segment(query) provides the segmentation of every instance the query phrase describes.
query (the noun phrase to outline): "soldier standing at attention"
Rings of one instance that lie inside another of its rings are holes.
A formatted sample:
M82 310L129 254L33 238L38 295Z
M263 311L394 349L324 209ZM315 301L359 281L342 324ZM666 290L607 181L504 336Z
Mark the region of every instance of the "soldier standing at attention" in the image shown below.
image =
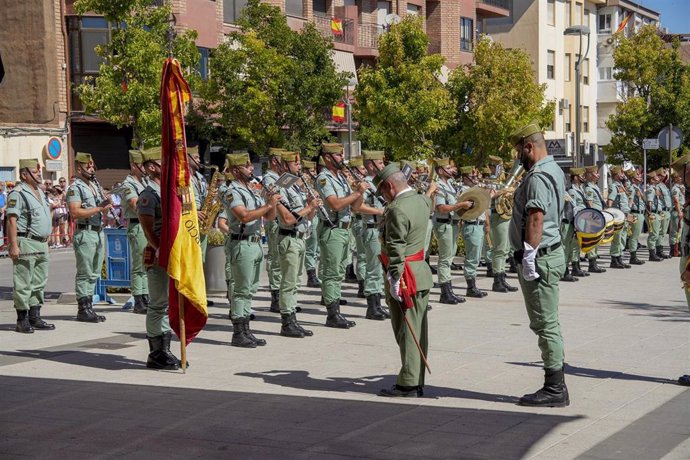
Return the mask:
M658 181L657 188L660 193L660 210L659 214L660 218L660 230L658 240L657 239L656 252L657 256L663 259L671 258L671 256L663 252L663 240L669 229L671 215L671 211L673 207L673 202L669 188L666 184L668 177L666 169L662 167L657 170Z
M659 245L660 235L662 206L661 201L661 193L657 186L658 182L657 171L652 171L647 174L647 188L645 192L645 197L647 209L648 237L647 245L649 252L649 261L661 261L664 259L658 256L657 247Z
M364 235L363 229L365 225L365 220L364 211L370 212L370 207L365 204L366 196L365 191L365 198L357 213L353 213L353 218L351 230L351 242L353 239L356 250L356 267L353 268L358 286L357 298L366 298L364 290L365 279L367 271L367 260L365 252ZM349 162L349 167L356 170L362 177L366 177L367 174L364 168L363 156L351 158ZM350 270L350 265L346 265L346 280L348 270Z
M630 264L635 265L642 265L646 263L637 257L637 251L639 243L638 239L642 231L644 225L646 206L644 196L641 189L642 179L640 172L634 168L625 172L629 179L628 192L631 208L630 215L632 215L630 225L632 229L632 233L629 238Z
M492 287L492 291L504 293L518 291L517 287L512 286L507 283L505 270L506 266L506 258L511 255L508 235L510 216L502 216L495 210L496 197L492 197L492 206L490 216L490 235L493 246L491 267L493 272L494 281ZM490 167L493 168L492 175L498 183L504 184L506 180L505 174L502 170L502 158L491 155L489 157Z
M605 206L604 198L598 186L597 182L600 176L598 167L595 165L585 167L585 177L586 183L584 187L585 196L586 196L587 207L593 208L602 211ZM588 272L591 273L605 273L607 269L599 267L597 263L598 255L597 249L595 248L587 253L588 263L589 261Z
M127 188L123 198L124 204L124 216L128 222L127 234L130 245L130 269L131 291L134 299L133 313L145 314L150 303L146 271L143 265L143 251L147 243L146 238L139 222L137 211L137 201L140 194L145 188L144 181L145 175L142 165L142 153L138 150L129 150L130 173L121 184Z
M679 257L680 253L679 244L684 224L682 216L685 203L685 187L683 184L683 175L673 171L672 173L673 185L671 189L671 193L673 205L669 230L669 243L671 246L671 253L672 257Z
M323 277L321 281L322 297L328 313L325 325L329 327L349 329L357 324L353 321L349 321L340 313L341 293L341 286L344 280L347 262L347 253L350 249L350 230L352 222L352 211L357 212L363 201L363 193L369 186L368 181L360 182L352 192L345 176L340 172L343 167L343 148L342 144L326 143L321 145L321 157L325 164L316 180L316 188L329 214L329 218L335 227L329 228L322 220L318 230Z
M485 236L486 212L483 212L477 219L470 221L462 220L460 225L465 246L464 276L467 284L466 297L482 298L488 294L476 288L476 276L482 252L482 248ZM462 184L458 191L458 195L477 185L478 183L476 172L472 166L464 166L458 169L462 179Z
M68 190L66 199L71 217L76 223L76 228L73 243L75 254L77 271L75 283L75 288L78 305L77 321L97 323L105 321L105 317L94 312L92 303L97 280L100 276L105 254L105 240L102 230L102 218L113 206L93 181L95 177L95 165L89 153L76 153L75 158L75 180Z
M13 264L13 300L17 315L16 333L33 333L35 329L42 330L53 330L56 326L45 322L39 314L44 300L44 290L47 283L49 262L49 254L48 241L51 231L52 216L46 196L39 186L41 181L41 167L38 159L21 159L19 163L19 172L21 180L7 196L7 223L8 251Z
M565 197L564 210L561 226L562 241L564 246L565 264L565 272L560 281L575 282L580 280L576 278L590 275L580 269L579 262L580 247L575 232L574 221L574 217L579 212L586 207L586 203L585 196L579 185L582 181L582 176L585 172L585 168L578 168L570 167L570 176L571 184ZM572 275L569 271L569 266L572 262Z
M607 202L608 207L614 207L623 212L626 216L623 229L614 235L610 250L611 256L610 268L620 269L631 268L630 264L625 263L622 259L623 252L626 245L628 224L627 217L630 212L630 205L626 189L624 184L625 176L620 166L615 166L611 168L611 173L613 177L613 181Z
M320 216L316 213L312 219L312 230L306 240L305 257L305 266L307 274L307 287L316 288L320 287L320 281L317 274L319 254L318 235L317 230ZM305 160L301 162L304 173L302 178L306 181L311 181L311 177L315 177L315 170L316 166L315 162ZM310 182L309 187L315 191L315 185Z
M430 290L433 285L432 275L428 265L424 260L424 245L428 216L432 206L431 198L417 192L409 186L405 177L395 164L390 164L378 172L374 180L378 193L381 193L388 203L384 215L383 238L381 258L386 270L386 302L390 308L392 328L399 347L402 365L395 384L391 389L381 389L379 395L389 397L422 397L425 380L425 366L412 334L417 337L423 353L428 354L428 334L427 311ZM405 316L409 324L409 328L405 321Z
M278 232L278 222L274 219L264 223L264 228L267 240L268 251L265 266L268 277L271 300L269 311L276 313L280 313L279 296L281 281L281 266L279 258L278 243L279 239ZM270 148L268 154L268 169L262 178L262 182L266 187L271 188L284 172L281 165L281 154L286 150L279 148Z
M560 328L558 309L559 301L559 281L565 271L565 260L559 228L561 223L565 190L564 174L552 156L548 156L542 131L535 122L515 131L510 139L527 173L515 192L510 232L510 240L513 247L519 249L514 253L518 267L518 275L530 322L530 329L538 335L545 375L543 388L534 393L525 395L519 400L519 404L527 406L540 406L561 407L569 405L569 397L564 378L564 348Z
M143 263L147 269L147 279L149 291L151 295L151 303L146 312L146 332L150 350L146 367L153 369L174 370L179 369L180 361L170 350L172 335L168 317L168 293L169 279L166 269L158 264L158 254L160 243L160 234L162 226L161 192L160 188L161 178L161 147L152 147L141 154L144 167L150 180L147 186L138 197L137 204L138 217L148 245L144 251Z

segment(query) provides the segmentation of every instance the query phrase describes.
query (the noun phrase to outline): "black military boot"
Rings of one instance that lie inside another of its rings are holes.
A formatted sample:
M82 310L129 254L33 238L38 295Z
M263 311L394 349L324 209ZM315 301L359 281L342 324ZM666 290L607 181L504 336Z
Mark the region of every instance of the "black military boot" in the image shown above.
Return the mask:
M106 319L106 317L102 315L97 314L93 308L93 301L92 297L88 297L88 300L89 308L93 314L97 317L99 322L104 322Z
M624 261L621 254L621 256L618 256L618 262L626 269L630 269L631 267L631 265L625 262Z
M487 260L486 266L487 268L485 276L491 278L492 278L495 276L494 274L492 262L488 261Z
M425 261L429 267L431 271L432 275L436 275L437 274L437 270L436 267L432 266L430 262L430 258L428 256L425 260Z
M296 321L293 321L293 314L281 314L281 327L280 334L281 336L297 338L304 338L305 336L301 329L297 326Z
M610 268L619 269L624 269L626 268L624 264L622 263L621 258L620 256L611 256L611 261Z
M502 293L507 293L508 289L503 285L501 274L500 273L494 275L494 281L492 285L492 291Z
M148 310L148 309L151 305L149 294L143 294L142 297L143 302L146 309Z
M382 295L381 293L377 293L376 295L375 293L377 304L380 310L384 315L386 318L390 318L390 311L382 303Z
M294 323L299 330L303 333L305 337L309 337L314 335L313 331L305 329L297 320L295 312L291 313L293 323Z
M381 321L386 319L386 317L380 309L377 303L376 294L372 294L366 297L367 303L366 319Z
M40 315L41 305L37 305L35 306L31 306L28 315L30 325L35 329L40 330L54 330L55 328L54 324L50 324L46 322L42 319Z
M564 274L560 280L560 281L569 282L575 282L579 281L579 279L573 276L570 272L569 267L566 266L566 269Z
M172 339L172 331L167 331L162 334L162 348L161 352L165 355L167 359L170 364L177 364L178 367L181 366L181 361L172 353L170 348Z
M316 271L315 269L310 269L308 270L307 271L307 286L313 288L318 288L322 285L321 284L317 276Z
M637 252L632 252L631 250L630 255L630 264L635 265L644 265L645 263L645 261L640 260L637 256Z
M440 286L441 290L441 295L439 301L440 303L454 305L459 303L456 297L451 293L450 288L450 282L442 283Z
M244 326L244 333L246 337L247 337L258 346L264 346L267 344L266 340L259 338L255 336L254 335L250 328L250 320L249 318L245 318Z
M507 283L506 278L507 276L505 272L501 274L502 280L503 285L507 288L508 292L517 292L518 290L518 288L510 285Z
M649 249L649 261L651 261L658 262L664 260L658 256L655 249Z
M590 276L590 274L582 270L580 266L580 262L578 261L576 262L572 262L572 275L576 277L585 277Z
M269 311L275 313L280 313L279 298L279 290L271 290L271 301Z
M359 280L357 281L358 285L358 289L357 296L359 298L366 298L366 297L364 293L364 282L363 280Z
M233 333L231 342L231 346L246 348L256 348L257 344L248 337L245 332L245 325L249 320L246 318L240 318L232 320L233 329Z
M671 256L663 252L663 246L657 246L656 249L657 256L661 258L662 259L666 259L671 258Z
M525 395L519 400L519 404L524 406L539 407L563 407L568 406L570 402L567 387L564 380L564 372L562 368L559 370L545 370L545 382L543 388L534 393Z
M142 314L146 314L147 312L147 307L144 302L143 295L135 295L134 298L134 305L132 311L133 313Z
M98 323L99 319L98 315L92 310L90 306L91 300L89 297L83 297L78 299L78 306L77 321L83 322Z
M327 327L347 329L354 326L356 322L347 320L340 312L340 303L336 300L327 306L327 317L325 325Z
M467 300L463 297L459 295L454 292L454 288L452 282L453 281L450 281L448 282L451 295L455 297L458 302L458 303L462 303L466 301Z
M356 273L355 273L353 264L350 264L346 266L345 282L352 283L356 283L357 281Z
M476 286L476 281L474 278L466 279L467 284L466 297L482 298L489 294L480 290Z
M147 360L146 367L151 369L168 370L179 370L179 362L176 358L173 360L165 353L164 346L164 339L163 335L158 335L160 336L147 337L149 344L150 352Z
M34 333L34 329L30 323L28 315L30 311L26 310L17 310L17 321L15 331L22 333Z
M595 258L591 258L593 259L589 259L589 263L588 272L591 273L602 273L606 272L606 269L599 267L597 263L597 259Z
M507 270L511 273L517 273L517 266L515 260L513 256L509 256L508 258L509 270Z

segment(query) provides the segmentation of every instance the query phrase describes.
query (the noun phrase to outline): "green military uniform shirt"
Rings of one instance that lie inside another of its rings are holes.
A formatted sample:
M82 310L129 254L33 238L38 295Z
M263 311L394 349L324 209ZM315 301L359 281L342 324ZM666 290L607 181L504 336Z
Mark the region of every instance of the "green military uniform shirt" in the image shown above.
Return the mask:
M661 192L661 196L660 200L661 208L660 210L664 210L669 211L673 208L673 204L670 191L666 184L660 182L657 186L658 190Z
M334 175L328 168L324 168L317 177L316 182L316 188L328 212L330 220L336 225L340 222L350 222L352 218L351 209L350 205L340 211L336 212L329 206L326 200L327 197L334 195L338 198L342 198L351 194L351 189L346 178L342 173L338 172Z
M658 190L656 186L652 185L648 185L647 189L645 192L645 198L651 212L655 213L662 210L661 202L657 194Z
M140 194L137 203L137 210L138 214L150 216L154 216L154 233L160 236L160 232L162 227L162 222L161 197L160 185L152 181Z
M642 191L640 186L631 182L630 182L627 188L628 192L631 197L630 202L631 212L638 213L645 213L645 204L641 198Z
M80 202L82 208L87 209L97 207L105 198L97 187L93 186L80 178L76 178L73 184L68 187L66 201L68 204L74 202ZM101 226L102 222L103 214L99 212L88 218L84 219L77 219L77 223L82 224L88 224L96 226Z
M439 205L453 205L457 203L457 199L458 191L454 185L452 180L447 181L441 180L437 180L437 192L434 201L434 208ZM451 219L455 218L455 212L447 213L443 213L436 211L433 219Z
M608 197L612 202L613 207L618 208L627 215L630 211L630 207L629 198L625 187L622 183L618 181L614 181L612 184L611 190Z
M52 229L52 216L47 199L43 191L39 188L38 190L39 198L37 199L30 187L21 182L8 194L6 212L8 216L13 215L17 217L17 233L25 233L42 238L46 238L50 236Z
M125 179L122 183L123 186L126 186L126 191L123 197L123 202L127 204L124 207L124 217L128 219L137 218L137 210L133 208L130 208L129 203L128 205L129 200L138 198L141 193L145 188L146 186L135 177L130 174Z
M603 210L606 206L604 201L603 196L597 184L588 182L585 186L584 190L585 192L586 200L591 203L591 207L598 210Z
M280 190L281 197L289 206L294 212L298 213L304 209L306 205L306 197L302 191L296 184L288 188L284 188ZM294 230L301 233L305 233L309 230L310 222L308 219L302 219L294 226L289 226L282 222L282 220L278 218L278 224L281 229Z
M368 176L364 179L370 184L370 188L366 190L363 195L363 201L367 206L378 209L384 209L384 204L381 198L375 193L376 187L373 181L373 177ZM373 224L378 223L380 216L375 215L371 214L362 214L361 216L364 224Z
M676 199L677 199L680 205L681 209L683 209L685 202L685 189L683 185L679 184L674 184L671 190L671 196Z
M240 206L244 206L249 211L257 209L265 205L265 201L251 189L247 187L239 181L234 181L228 189L223 199L223 203L225 207L231 234L256 236L260 235L261 229L261 219L257 219L247 223L242 223L230 209Z

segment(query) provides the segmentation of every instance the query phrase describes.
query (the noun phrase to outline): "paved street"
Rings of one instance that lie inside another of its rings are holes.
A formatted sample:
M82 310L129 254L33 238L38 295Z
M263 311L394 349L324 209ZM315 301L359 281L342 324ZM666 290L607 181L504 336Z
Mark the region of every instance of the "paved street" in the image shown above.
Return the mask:
M187 374L146 370L145 317L121 311L118 305L99 305L97 309L108 317L104 324L83 324L73 320L77 306L57 304L58 293L73 291L74 262L70 250L52 254L50 296L43 314L58 330L27 335L14 333L15 315L11 300L11 262L0 259L0 450L3 458L339 458L351 457L393 459L431 458L654 459L690 459L690 390L673 383L680 374L690 372L690 319L678 279L677 259L592 276L577 283L561 283L561 321L566 344L567 376L572 405L564 409L528 409L515 405L518 397L539 387L543 379L535 335L529 330L521 294L494 294L453 307L434 303L430 316L430 374L423 399L391 400L375 396L378 389L393 385L400 361L389 323L365 320L366 301L355 297L356 285L343 286L350 303L342 311L358 324L352 331L323 328L325 316L317 290L304 288L301 320L316 333L311 339L281 338L279 316L268 312L270 293L263 287L256 296L257 319L252 326L269 345L252 350L229 347L231 331L226 300L216 297L207 327L187 350L191 366ZM490 289L492 279L479 278L479 288ZM460 271L455 273L458 285L464 287ZM513 274L508 282L518 284Z

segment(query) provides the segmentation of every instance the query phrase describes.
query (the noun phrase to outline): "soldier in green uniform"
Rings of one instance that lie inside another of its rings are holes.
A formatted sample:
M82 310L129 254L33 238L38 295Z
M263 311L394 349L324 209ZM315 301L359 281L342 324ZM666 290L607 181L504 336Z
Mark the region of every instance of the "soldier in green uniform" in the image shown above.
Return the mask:
M597 183L600 176L598 167L595 165L585 167L585 181L584 192L586 197L587 207L596 209L602 211L605 206L603 195ZM598 256L598 252L596 247L587 253L588 264L588 273L603 273L607 270L598 266L597 262Z
M275 219L264 223L264 228L267 240L268 251L265 265L268 278L271 295L270 311L276 313L280 313L279 296L281 281L281 267L278 246L279 237L278 232L278 224ZM270 148L268 154L268 169L261 179L263 183L267 188L272 188L283 172L281 164L281 154L286 150L279 148Z
M218 216L218 228L225 236L224 247L224 251L226 259L225 266L225 275L228 305L231 305L234 291L234 284L232 276L232 263L230 257L230 231L227 212L226 212L225 206ZM225 183L220 186L218 190L218 193L221 198L232 192L232 183L235 179L233 174L227 171L228 166L226 161L226 170L224 173ZM230 308L227 318L232 319L232 313Z
M305 266L307 274L307 287L316 288L320 287L320 281L317 274L319 254L318 235L318 230L319 216L317 212L312 219L311 231L306 240L305 259ZM304 174L302 176L304 181L309 181L309 186L312 190L316 189L311 179L315 176L315 170L316 166L315 162L305 160L301 162Z
M682 217L685 223L682 232L680 245L681 251L679 269L680 273L680 277L684 284L684 291L688 308L690 309L690 264L688 263L690 259L690 207L684 207L682 210ZM682 179L681 183L687 188L690 184L690 153L686 150L684 154L672 164L673 169ZM678 380L679 385L690 386L690 374L684 374Z
M657 186L658 182L658 177L656 171L650 171L647 175L647 188L645 191L645 197L647 213L648 235L647 245L649 252L649 261L657 262L664 260L657 253L656 247L659 245L661 224L662 203L660 198L661 193Z
M615 166L611 168L613 180L607 201L608 207L614 207L623 212L626 216L623 229L615 235L612 242L610 251L611 255L611 268L620 269L631 268L630 264L625 263L622 259L623 252L626 245L627 235L627 217L630 212L630 208L629 199L625 185L625 175L620 166Z
M630 252L630 265L642 265L646 263L637 257L637 253L639 241L638 240L643 228L645 219L646 207L644 196L642 192L642 178L640 173L637 169L633 168L626 171L629 181L627 189L631 208L630 213L631 217L630 226L632 230L628 239L629 243L628 245Z
M52 216L46 196L40 187L41 181L41 167L38 159L21 159L19 163L19 172L21 180L8 195L6 211L7 221L8 252L13 264L13 300L17 315L16 332L25 333L33 333L35 329L42 330L53 330L56 326L45 322L39 314L44 300L44 290L47 283L49 260L48 240L51 232Z
M134 299L133 313L145 314L150 303L146 273L143 264L143 251L146 245L147 241L138 219L137 210L137 201L140 194L145 189L145 175L142 165L142 155L140 150L130 150L129 154L130 162L130 173L121 184L127 189L123 197L124 207L124 216L128 222L127 234L130 246L130 273L131 291Z
M335 227L330 228L322 221L318 230L323 276L321 282L322 297L328 313L326 323L326 327L342 328L346 329L355 326L355 322L347 320L340 312L341 294L341 285L344 280L347 262L347 254L350 249L350 230L352 222L352 211L357 212L363 201L363 193L369 186L368 181L360 182L353 192L341 170L343 166L343 148L341 144L326 143L321 145L321 157L325 163L316 181L316 188L329 214L329 218Z
M395 384L392 388L381 390L379 395L389 397L422 397L425 380L425 366L415 342L415 335L424 354L428 355L428 333L427 310L430 289L433 285L432 275L428 265L424 260L424 245L428 216L433 206L430 198L418 193L407 184L407 180L395 164L391 164L379 171L374 180L378 190L388 202L384 215L382 258L386 267L386 302L390 308L391 324L400 352L402 365ZM414 280L416 291L412 290L410 280Z
M538 335L545 374L544 386L534 393L525 395L519 400L520 405L561 407L569 405L569 397L564 377L564 348L560 328L558 308L559 300L559 281L565 271L565 258L559 230L565 193L565 179L562 171L552 156L548 155L542 131L535 122L516 130L511 136L511 143L518 152L518 158L528 172L514 193L513 213L510 228L510 240L513 247L518 249L514 254L518 267L518 275L530 322L530 329Z
M466 297L481 298L488 294L484 291L479 290L476 286L476 276L482 252L482 248L485 237L486 211L476 219L471 221L465 220L461 221L461 227L462 235L465 245L465 252L464 275L467 284ZM477 185L478 181L475 169L471 166L465 166L458 169L462 179L462 184L458 190L458 195Z
M584 193L580 187L585 172L585 168L576 168L570 167L570 178L571 184L567 191L565 198L564 209L561 226L561 236L564 247L565 265L565 272L560 281L574 282L580 280L577 278L590 275L580 269L579 262L580 247L575 233L574 220L575 215L586 207L586 199ZM569 266L572 262L572 274L569 270Z
M168 294L169 278L165 268L158 265L158 253L160 245L160 236L162 225L161 192L160 188L161 178L161 147L152 147L141 154L144 167L149 178L148 184L138 197L137 202L137 215L148 245L144 251L143 262L147 270L147 280L151 301L146 313L146 331L150 352L147 359L147 368L155 369L174 370L179 369L180 361L170 350L172 334L168 318Z
M497 212L495 205L496 203L496 194L491 201L491 207L489 221L491 242L493 246L491 264L494 280L491 291L504 293L518 291L517 287L509 285L506 280L506 258L511 255L508 234L510 216L503 216ZM503 163L501 158L490 154L489 158L490 168L492 168L492 176L499 184L504 184L506 180L506 176L503 169Z
M235 180L222 199L228 219L230 246L229 255L234 283L234 292L231 301L231 319L233 326L232 346L251 348L265 345L267 341L254 337L249 325L252 298L257 292L263 255L261 244L261 219L274 220L276 213L276 205L280 200L280 194L271 194L266 201L249 185L253 172L253 167L248 152L226 155L230 171L234 175Z
M671 211L673 207L673 202L669 188L666 184L668 177L667 171L663 166L656 171L657 173L658 181L657 188L659 192L660 208L659 214L660 220L660 231L656 246L656 253L659 258L666 259L671 257L671 256L663 252L663 240L669 229L671 215Z
M310 223L321 201L317 198L309 200L297 184L287 188L283 188L280 192L283 202L287 204L289 209L282 205L276 206L276 213L278 217L278 258L280 263L281 275L280 293L279 297L281 317L281 336L301 338L314 335L312 331L303 328L296 319L297 303L297 293L303 268L306 245L305 240L312 230ZM297 176L301 167L299 153L295 152L283 151L281 154L282 170Z
M465 302L464 298L454 294L451 277L451 264L457 250L457 238L459 230L459 220L454 213L461 209L468 209L472 206L472 202L457 202L458 191L452 181L453 170L448 157L434 160L437 177L434 204L435 211L433 220L434 231L438 244L438 257L437 272L438 280L441 290L440 303L449 304L455 304Z
M671 189L671 193L673 205L671 216L669 231L669 243L671 246L671 253L672 257L679 257L680 253L679 244L684 224L682 216L685 203L685 187L683 183L684 177L673 170L672 175L673 185Z
M104 259L105 243L102 222L103 217L113 206L111 202L94 182L95 176L95 165L89 153L76 153L75 158L75 173L76 179L68 189L66 199L71 217L77 223L73 240L73 246L75 253L77 271L75 283L75 288L78 305L77 321L96 323L105 321L105 317L94 312L92 302L95 291L96 283L100 275Z
M356 264L354 268L355 276L358 286L357 298L365 298L364 286L367 269L367 260L364 246L364 210L370 211L370 208L363 202L358 212L353 213L353 218L351 232L351 247L353 242L356 249ZM356 170L361 177L365 177L367 173L364 167L363 156L350 158L348 165L350 169ZM346 271L350 268L348 264Z
M202 164L199 152L198 146L187 146L187 153L190 160L188 163L190 168L190 173L191 181L193 186L195 202L198 216L200 223L204 221L206 217L202 207L208 192L208 185L203 175L200 171L202 168ZM205 261L207 245L207 235L202 234L200 237L202 260Z

